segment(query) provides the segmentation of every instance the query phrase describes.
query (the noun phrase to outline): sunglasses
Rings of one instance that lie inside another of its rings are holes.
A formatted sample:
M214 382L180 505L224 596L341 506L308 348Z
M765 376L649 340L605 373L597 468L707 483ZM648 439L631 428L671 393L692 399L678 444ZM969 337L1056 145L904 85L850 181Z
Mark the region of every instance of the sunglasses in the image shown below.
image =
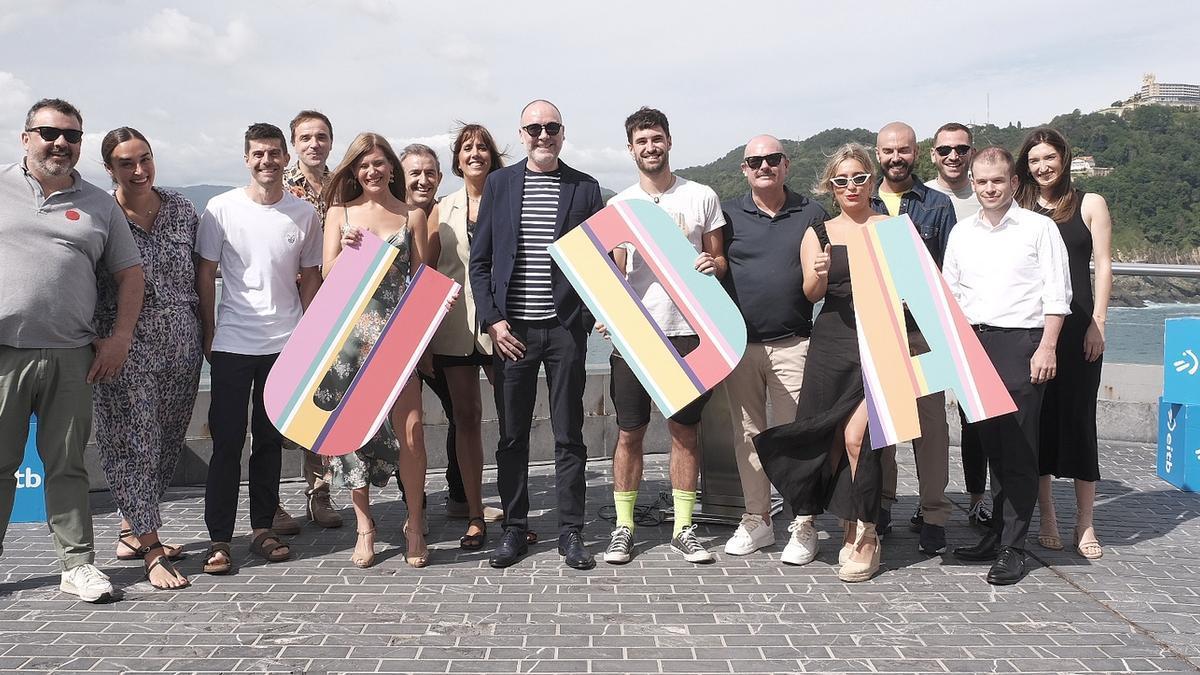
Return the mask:
M940 157L948 157L952 151L956 152L959 156L965 156L971 149L971 145L955 145L954 146L946 145L938 146L934 148Z
M762 156L748 156L743 159L744 163L753 170L759 169L764 161L770 167L775 167L779 166L785 156L782 152L778 152Z
M551 122L544 125L535 123L522 127L532 138L539 138L543 130L551 137L557 136L563 130L563 125L556 122Z
M81 142L83 135L82 130L70 129L62 129L50 126L40 126L24 130L27 132L37 132L42 139L47 142L54 142L61 136L65 138L68 143L73 144L77 144Z
M843 176L837 176L829 179L829 181L835 188L845 188L852 183L856 186L861 186L867 183L872 175L864 172L849 177Z

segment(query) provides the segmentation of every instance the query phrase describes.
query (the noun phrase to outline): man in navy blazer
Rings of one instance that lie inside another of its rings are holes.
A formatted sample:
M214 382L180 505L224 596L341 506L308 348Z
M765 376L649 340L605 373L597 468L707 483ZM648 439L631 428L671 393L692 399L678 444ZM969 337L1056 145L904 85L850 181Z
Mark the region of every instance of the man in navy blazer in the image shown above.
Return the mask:
M528 155L526 160L490 173L484 186L471 252L469 274L481 327L494 339L494 389L501 432L497 450L498 486L505 513L504 534L489 563L495 568L509 567L527 552L529 439L539 371L545 364L555 445L556 488L559 518L559 552L569 567L588 570L595 564L583 541L586 449L582 435L586 342L594 321L570 283L549 257L547 246L604 207L597 180L558 161L565 134L558 108L546 100L535 100L522 109L519 133Z

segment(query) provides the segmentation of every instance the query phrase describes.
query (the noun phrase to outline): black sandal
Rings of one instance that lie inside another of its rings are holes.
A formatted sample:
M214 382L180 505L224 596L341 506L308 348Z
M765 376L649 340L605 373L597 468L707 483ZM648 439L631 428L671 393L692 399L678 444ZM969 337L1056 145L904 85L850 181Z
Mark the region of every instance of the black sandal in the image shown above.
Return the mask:
M176 570L166 553L167 550L160 541L142 548L141 551L143 560L155 548L165 551L156 560L145 568L145 575L151 586L158 590L181 590L190 586L190 580L188 580ZM181 579L185 582L183 586L174 587L156 585L150 578L151 571L160 566L177 579Z
M130 554L125 554L117 553L116 558L121 561L140 560L144 559L146 550L144 547L135 547L126 540L127 537L137 537L131 529L123 529L119 531L118 544L134 552ZM167 553L167 557L173 561L178 561L185 557L181 547L175 546L168 547L159 543Z
M469 531L473 524L477 524L481 531L476 534L466 534L460 538L460 548L467 550L477 550L481 549L486 539L487 530L486 523L482 517L473 517L468 520L467 526Z

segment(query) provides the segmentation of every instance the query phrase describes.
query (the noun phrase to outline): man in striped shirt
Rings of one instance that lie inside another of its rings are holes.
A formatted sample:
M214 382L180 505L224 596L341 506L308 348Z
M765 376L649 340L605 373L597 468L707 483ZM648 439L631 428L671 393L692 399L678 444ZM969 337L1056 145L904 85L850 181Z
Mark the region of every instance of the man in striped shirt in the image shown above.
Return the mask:
M565 134L559 109L547 100L534 100L522 110L519 131L528 159L490 173L484 186L471 254L469 275L482 329L486 329L494 342L494 387L501 434L497 450L498 486L505 513L504 534L489 563L495 568L509 567L527 552L529 442L539 371L545 365L555 446L556 489L559 520L559 552L569 567L588 570L596 563L583 541L586 448L582 435L586 337L595 322L563 274L552 262L546 246L604 207L597 181L558 160Z

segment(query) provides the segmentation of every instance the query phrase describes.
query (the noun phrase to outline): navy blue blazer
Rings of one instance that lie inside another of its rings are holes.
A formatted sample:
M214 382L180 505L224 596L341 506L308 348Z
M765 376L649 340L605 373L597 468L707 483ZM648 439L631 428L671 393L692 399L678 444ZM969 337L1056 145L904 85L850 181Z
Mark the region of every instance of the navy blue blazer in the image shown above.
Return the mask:
M507 305L508 290L517 254L525 171L528 159L494 171L486 178L471 248L469 276L481 330L509 317ZM604 207L598 182L590 176L568 166L560 161L561 177L560 197L556 221L556 238L571 230ZM556 264L551 263L552 291L558 320L565 328L575 328L582 321L584 328L590 330L594 321L576 292Z

